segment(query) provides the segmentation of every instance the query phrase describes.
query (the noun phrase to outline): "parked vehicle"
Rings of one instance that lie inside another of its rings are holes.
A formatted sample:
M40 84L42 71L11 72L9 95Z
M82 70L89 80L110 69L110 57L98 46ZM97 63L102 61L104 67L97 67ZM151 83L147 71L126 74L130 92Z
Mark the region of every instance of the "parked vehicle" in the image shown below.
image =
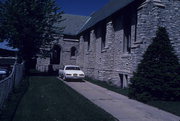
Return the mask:
M83 71L81 70L79 66L73 65L65 65L62 70L61 68L59 71L59 77L63 79L63 80L72 79L82 79L80 80L84 79L85 75Z

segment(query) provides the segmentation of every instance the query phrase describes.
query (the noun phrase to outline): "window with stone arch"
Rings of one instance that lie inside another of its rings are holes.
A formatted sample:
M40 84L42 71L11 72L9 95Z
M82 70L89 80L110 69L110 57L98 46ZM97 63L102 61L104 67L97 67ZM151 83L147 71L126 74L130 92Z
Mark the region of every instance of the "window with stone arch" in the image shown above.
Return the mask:
M60 59L61 61L60 57L61 59L61 47L58 45L54 45L51 52L50 63L53 64L60 64Z
M126 53L131 53L131 32L132 18L131 10L128 10L128 13L130 14L125 14L123 17L123 26L124 30L123 45L123 52Z
M102 23L101 28L101 50L104 50L106 46L106 24L104 23Z
M76 47L72 47L71 50L71 57L72 57L76 56L77 51Z
M85 33L84 38L84 40L87 44L87 51L91 50L90 49L90 32L86 32L88 33Z

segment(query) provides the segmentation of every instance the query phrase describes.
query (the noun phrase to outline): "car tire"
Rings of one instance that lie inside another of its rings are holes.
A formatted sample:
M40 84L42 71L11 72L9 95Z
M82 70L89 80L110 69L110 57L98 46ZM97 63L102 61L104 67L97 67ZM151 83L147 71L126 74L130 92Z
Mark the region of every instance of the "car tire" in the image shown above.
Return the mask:
M59 78L62 78L61 74L59 74Z
M63 79L63 75L61 74L60 73L60 78Z
M66 81L66 78L63 74L62 80L63 78L63 81Z

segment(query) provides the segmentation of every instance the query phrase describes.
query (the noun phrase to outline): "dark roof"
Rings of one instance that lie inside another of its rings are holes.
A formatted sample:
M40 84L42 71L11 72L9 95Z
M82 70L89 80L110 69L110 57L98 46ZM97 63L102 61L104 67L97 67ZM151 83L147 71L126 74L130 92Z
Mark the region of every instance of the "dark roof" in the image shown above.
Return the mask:
M64 31L63 29L63 34L66 35L70 35L74 36L72 35L77 35L80 30L82 27L90 17L86 16L73 15L69 14L62 14L62 19L66 19L65 20L61 22L56 26L65 27Z
M134 1L136 0L111 0L111 1L98 11L91 15L91 19L89 19L89 20L83 27L79 32L80 33L88 29L96 24L101 21L110 16L114 13L125 7Z

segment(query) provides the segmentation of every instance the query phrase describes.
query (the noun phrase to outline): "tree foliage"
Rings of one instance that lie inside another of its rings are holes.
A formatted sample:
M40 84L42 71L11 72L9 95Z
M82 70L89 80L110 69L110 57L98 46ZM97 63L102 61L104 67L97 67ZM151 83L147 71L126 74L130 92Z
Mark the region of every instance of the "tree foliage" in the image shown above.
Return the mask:
M54 40L53 36L60 33L56 32L63 29L55 26L55 23L61 22L61 13L63 12L59 12L59 8L56 5L55 0L5 0L3 1L1 0L0 7L0 36L1 40L4 40L9 41L9 45L19 49L19 56L23 58L23 60L27 61L27 62L31 60L36 54L38 52L39 52L41 46L45 45L53 40Z
M152 44L150 45L143 56L143 58L141 62L138 66L137 71L133 74L135 75L131 78L131 82L129 90L129 96L138 100L144 101L160 99L161 100L179 100L180 98L180 65L178 61L178 59L174 52L174 50L169 39L168 34L165 28L161 27L159 27L158 32L157 30L156 36L153 40Z

